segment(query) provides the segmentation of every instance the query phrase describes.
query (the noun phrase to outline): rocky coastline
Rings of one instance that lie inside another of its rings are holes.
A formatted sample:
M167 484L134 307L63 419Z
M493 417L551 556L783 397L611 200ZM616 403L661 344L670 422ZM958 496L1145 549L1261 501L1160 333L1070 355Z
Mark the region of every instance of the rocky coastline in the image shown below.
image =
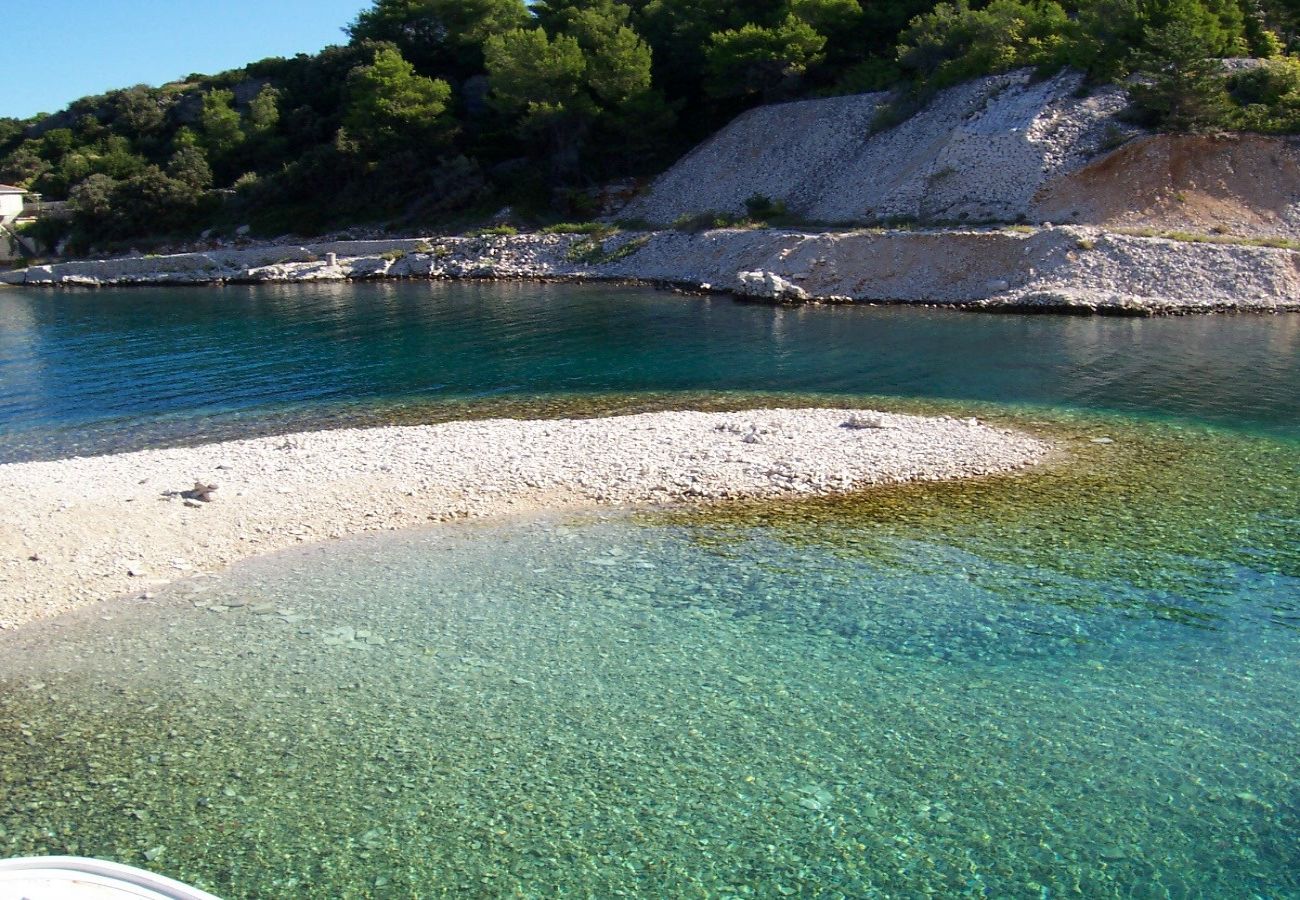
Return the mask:
M581 420L497 420L318 432L107 456L0 465L0 504L8 511L0 528L0 628L12 628L115 596L144 597L153 587L178 579L208 577L235 562L303 543L458 519L611 506L831 494L877 484L964 478L1010 472L1045 460L1052 447L1034 437L967 419L900 415L865 410L805 409L730 413L670 412Z
M283 243L156 256L60 262L0 274L0 284L48 287L100 287L130 285L203 285L392 279L526 279L655 283L773 302L850 302L934 305L980 310L1143 315L1227 311L1273 312L1300 309L1300 252L1285 246L1202 241L1119 233L1085 225L949 230L860 229L845 231L728 228L705 231L621 231L603 239L580 234L530 234Z

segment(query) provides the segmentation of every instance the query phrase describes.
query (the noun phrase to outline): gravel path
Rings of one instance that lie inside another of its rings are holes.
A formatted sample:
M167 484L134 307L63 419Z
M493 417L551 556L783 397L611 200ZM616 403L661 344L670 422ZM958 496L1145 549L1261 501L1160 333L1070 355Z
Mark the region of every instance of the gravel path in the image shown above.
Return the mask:
M673 412L588 420L519 421L503 420L318 432L184 448L0 466L0 628L10 628L80 606L182 578L218 570L242 559L306 542L461 518L627 503L654 503L835 493L870 484L960 478L1011 471L1042 460L1051 448L1033 437L967 420L811 409L719 413ZM217 485L208 502L182 496L197 483Z

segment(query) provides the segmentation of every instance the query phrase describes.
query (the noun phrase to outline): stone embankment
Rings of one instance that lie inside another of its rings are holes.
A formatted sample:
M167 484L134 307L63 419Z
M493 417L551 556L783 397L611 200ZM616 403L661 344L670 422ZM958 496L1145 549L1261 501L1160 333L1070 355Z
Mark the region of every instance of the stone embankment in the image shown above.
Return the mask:
M981 309L1020 309L1129 313L1194 312L1238 309L1268 311L1300 308L1300 253L1290 249L1243 244L1203 243L1112 233L1098 228L1072 227L911 231L869 229L841 232L770 229L725 229L696 233L674 231L624 232L602 240L576 235L535 234L504 237L459 237L324 243L53 264L0 275L0 281L25 285L80 286L285 282L389 278L556 279L666 283L697 290L724 291L766 300L935 304Z
M0 465L0 505L7 511L0 525L0 627L12 627L82 605L218 569L248 557L311 541L458 518L612 504L759 498L836 493L874 484L961 478L1013 471L1044 459L1051 447L1036 438L966 419L918 417L867 411L808 409L722 413L672 412L587 420L461 422L429 426L338 430L100 457Z

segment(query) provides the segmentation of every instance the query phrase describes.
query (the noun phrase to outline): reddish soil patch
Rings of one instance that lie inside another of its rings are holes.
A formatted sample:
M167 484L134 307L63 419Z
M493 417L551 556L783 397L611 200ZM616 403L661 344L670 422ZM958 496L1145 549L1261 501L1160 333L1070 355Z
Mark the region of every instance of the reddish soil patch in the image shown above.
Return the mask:
M1249 135L1158 135L1136 139L1089 165L1044 187L1034 198L1033 217L1040 221L1155 228L1205 233L1217 230L1244 236L1280 235L1294 237L1300 229L1300 140Z

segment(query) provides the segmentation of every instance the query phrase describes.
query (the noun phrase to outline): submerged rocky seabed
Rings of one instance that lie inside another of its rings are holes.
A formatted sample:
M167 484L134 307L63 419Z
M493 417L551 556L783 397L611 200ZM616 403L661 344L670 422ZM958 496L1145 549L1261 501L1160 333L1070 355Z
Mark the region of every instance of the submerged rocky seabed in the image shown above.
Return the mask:
M1174 896L1281 897L1298 893L1297 719L1300 715L1300 456L1290 439L1054 413L1038 426L1079 445L1074 464L1000 480L880 488L847 498L730 505L720 510L439 527L300 550L171 587L149 602L100 607L0 638L0 855L72 852L145 865L229 896L620 896Z

